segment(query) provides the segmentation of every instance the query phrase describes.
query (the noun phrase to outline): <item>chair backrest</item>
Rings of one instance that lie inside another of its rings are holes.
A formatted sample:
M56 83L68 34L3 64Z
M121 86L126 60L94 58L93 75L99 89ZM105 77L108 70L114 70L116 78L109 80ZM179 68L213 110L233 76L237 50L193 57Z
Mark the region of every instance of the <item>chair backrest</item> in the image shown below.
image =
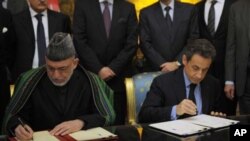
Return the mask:
M13 84L11 85L10 86L10 90L11 98L14 92L14 88L16 86Z
M150 88L152 81L155 77L161 74L163 72L146 72L138 74L134 75L132 78L126 78L125 81L126 90L127 104L128 123L134 125L132 124L137 124L138 119L137 121L138 114L143 103L147 93Z

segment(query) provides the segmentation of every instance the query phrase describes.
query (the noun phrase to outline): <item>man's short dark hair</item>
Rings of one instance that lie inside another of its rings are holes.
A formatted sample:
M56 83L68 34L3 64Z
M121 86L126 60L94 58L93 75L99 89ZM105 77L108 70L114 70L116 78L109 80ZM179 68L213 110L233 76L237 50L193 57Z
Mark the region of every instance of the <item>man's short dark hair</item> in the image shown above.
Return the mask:
M76 53L71 36L67 33L57 32L59 33L55 33L50 41L46 51L46 56L49 60L54 61L61 61L67 59L76 55Z
M216 51L215 48L212 44L211 42L206 39L196 39L191 41L190 41L185 48L185 50L184 54L186 55L187 61L190 61L193 55L197 54L205 58L211 58L213 61L216 55Z

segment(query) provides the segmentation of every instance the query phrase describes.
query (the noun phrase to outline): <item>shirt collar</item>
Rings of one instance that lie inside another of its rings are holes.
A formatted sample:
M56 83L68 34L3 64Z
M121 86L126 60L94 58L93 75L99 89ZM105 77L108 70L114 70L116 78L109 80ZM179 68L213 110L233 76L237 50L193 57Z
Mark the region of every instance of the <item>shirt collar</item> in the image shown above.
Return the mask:
M101 3L105 1L108 1L108 3L113 4L114 0L99 0L99 3Z
M218 4L219 3L222 3L226 0L216 0ZM212 1L214 0L207 0L210 4L211 2Z
M174 0L171 0L171 1L168 6L171 7L171 11L172 10L174 9ZM160 1L160 4L163 11L165 11L165 9L167 6L168 5L166 5Z
M30 7L29 8L31 15L31 17L35 17L38 13L35 11ZM42 14L46 17L47 17L47 9L42 12L40 13Z
M184 69L183 68L183 72L185 85L186 88L189 87L192 82L191 82L186 73ZM196 85L199 87L200 85L200 83Z
M184 69L183 68L183 72L185 85L187 88L191 83L191 82L188 77Z

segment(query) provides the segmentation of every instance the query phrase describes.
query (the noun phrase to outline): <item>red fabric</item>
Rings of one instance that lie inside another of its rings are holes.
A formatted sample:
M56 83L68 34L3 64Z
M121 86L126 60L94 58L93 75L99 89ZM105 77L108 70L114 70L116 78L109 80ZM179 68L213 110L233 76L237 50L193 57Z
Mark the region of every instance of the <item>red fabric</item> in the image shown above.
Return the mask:
M55 11L60 12L59 4L58 0L48 0L48 8Z

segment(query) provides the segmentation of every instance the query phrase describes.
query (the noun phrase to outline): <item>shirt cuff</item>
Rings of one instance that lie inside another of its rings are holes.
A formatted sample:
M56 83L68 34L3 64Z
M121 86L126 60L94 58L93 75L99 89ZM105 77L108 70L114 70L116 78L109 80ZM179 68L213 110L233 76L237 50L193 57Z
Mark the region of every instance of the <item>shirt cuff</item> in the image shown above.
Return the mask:
M178 67L182 65L181 64L178 60L176 61L175 62Z
M176 112L176 105L172 107L171 116L171 120L176 120L177 119Z
M234 85L234 82L232 81L225 81L225 84L232 85Z

